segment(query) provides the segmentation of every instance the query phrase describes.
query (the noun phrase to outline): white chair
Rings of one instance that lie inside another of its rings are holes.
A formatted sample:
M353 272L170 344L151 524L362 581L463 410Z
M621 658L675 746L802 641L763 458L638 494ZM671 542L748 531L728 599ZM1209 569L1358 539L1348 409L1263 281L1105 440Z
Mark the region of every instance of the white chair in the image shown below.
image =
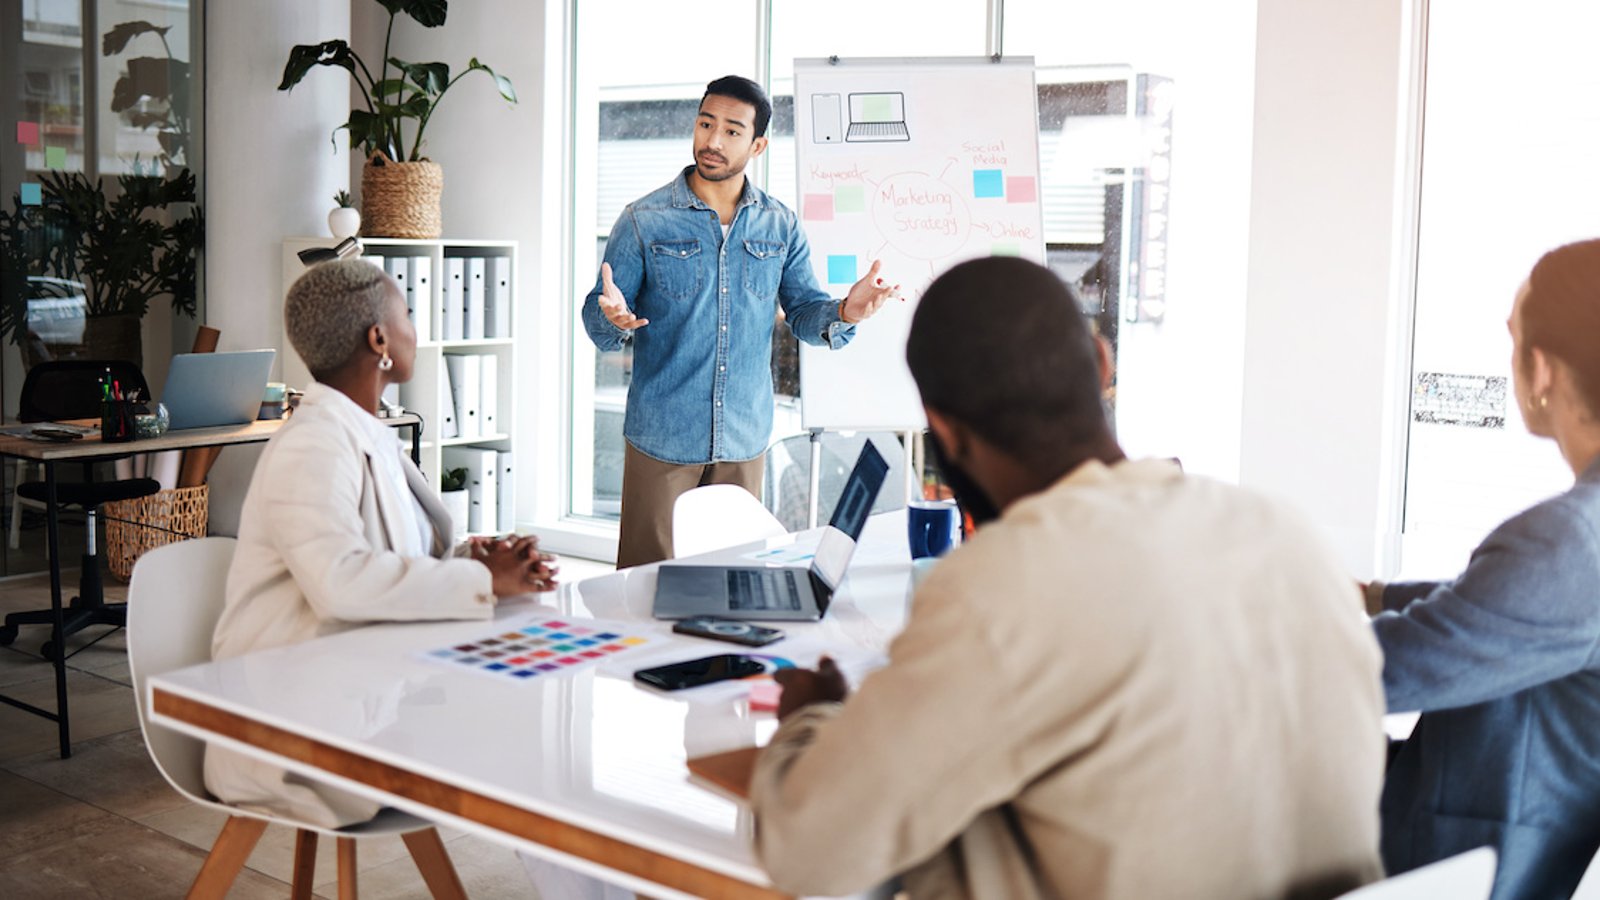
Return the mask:
M1443 897L1452 900L1487 900L1491 893L1496 869L1496 851L1490 847L1481 847L1414 870L1397 875L1342 895L1338 900L1436 900Z
M674 556L680 558L756 541L786 533L784 526L756 497L743 488L735 485L720 484L697 487L680 495L674 503L672 525Z
M223 804L207 793L203 779L204 741L149 722L145 686L150 676L209 661L212 636L223 606L224 586L236 543L233 538L211 537L166 545L144 553L133 570L128 597L127 644L140 725L149 753L162 775L181 794L196 803L230 814L187 895L191 898L223 898L269 822L297 829L292 897L310 897L314 883L316 846L319 834L336 838L340 897L356 897L356 838L400 834L435 899L467 897L436 830L426 821L387 808L371 822L333 831L293 820L249 812Z

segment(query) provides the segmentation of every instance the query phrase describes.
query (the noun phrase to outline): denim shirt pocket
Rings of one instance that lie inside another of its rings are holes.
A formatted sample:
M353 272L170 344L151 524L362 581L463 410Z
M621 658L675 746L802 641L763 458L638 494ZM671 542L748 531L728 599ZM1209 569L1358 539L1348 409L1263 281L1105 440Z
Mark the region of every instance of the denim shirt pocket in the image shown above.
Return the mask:
M775 297L781 281L783 267L786 259L785 245L779 241L743 240L746 255L743 260L745 288L756 298L764 300Z
M692 240L656 241L649 244L650 268L649 275L654 289L667 299L676 300L689 300L699 293L701 276L700 241Z

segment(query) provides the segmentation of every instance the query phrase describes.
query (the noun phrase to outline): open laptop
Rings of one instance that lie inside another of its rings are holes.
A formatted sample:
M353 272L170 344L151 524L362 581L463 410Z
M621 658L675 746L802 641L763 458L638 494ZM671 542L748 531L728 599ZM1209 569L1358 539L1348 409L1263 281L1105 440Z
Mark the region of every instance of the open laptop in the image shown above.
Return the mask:
M864 526L890 467L868 440L845 484L838 503L808 569L797 566L737 566L664 564L659 567L653 615L660 619L677 619L707 615L746 620L817 620L823 616L843 579Z
M175 430L243 424L257 419L276 350L256 350L174 355L168 372L161 401L167 407L170 417L170 429Z
M849 94L850 122L844 139L848 142L872 142L909 141L909 135L905 120L904 95L899 92L880 92L876 93L853 93Z

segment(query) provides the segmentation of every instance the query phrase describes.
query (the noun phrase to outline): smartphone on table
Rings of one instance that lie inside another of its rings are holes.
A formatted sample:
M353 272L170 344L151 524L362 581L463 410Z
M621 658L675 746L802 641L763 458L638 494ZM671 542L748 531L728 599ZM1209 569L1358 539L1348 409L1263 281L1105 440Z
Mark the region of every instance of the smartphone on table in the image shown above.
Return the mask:
M639 670L634 673L635 679L644 684L666 691L674 691L727 680L744 678L765 673L766 665L759 660L736 654L724 654L694 660Z
M781 629L758 626L746 622L709 616L698 616L677 621L672 628L673 632L750 646L764 646L782 639L785 635Z

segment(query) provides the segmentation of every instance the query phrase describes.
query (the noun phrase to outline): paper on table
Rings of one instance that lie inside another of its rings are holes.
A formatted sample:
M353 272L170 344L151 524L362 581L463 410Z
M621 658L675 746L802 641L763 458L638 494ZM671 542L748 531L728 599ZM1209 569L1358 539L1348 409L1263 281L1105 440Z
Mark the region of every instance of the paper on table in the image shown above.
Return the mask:
M746 553L740 558L752 560L763 563L787 565L808 562L814 558L816 549L814 545L789 544L780 547L763 549Z

